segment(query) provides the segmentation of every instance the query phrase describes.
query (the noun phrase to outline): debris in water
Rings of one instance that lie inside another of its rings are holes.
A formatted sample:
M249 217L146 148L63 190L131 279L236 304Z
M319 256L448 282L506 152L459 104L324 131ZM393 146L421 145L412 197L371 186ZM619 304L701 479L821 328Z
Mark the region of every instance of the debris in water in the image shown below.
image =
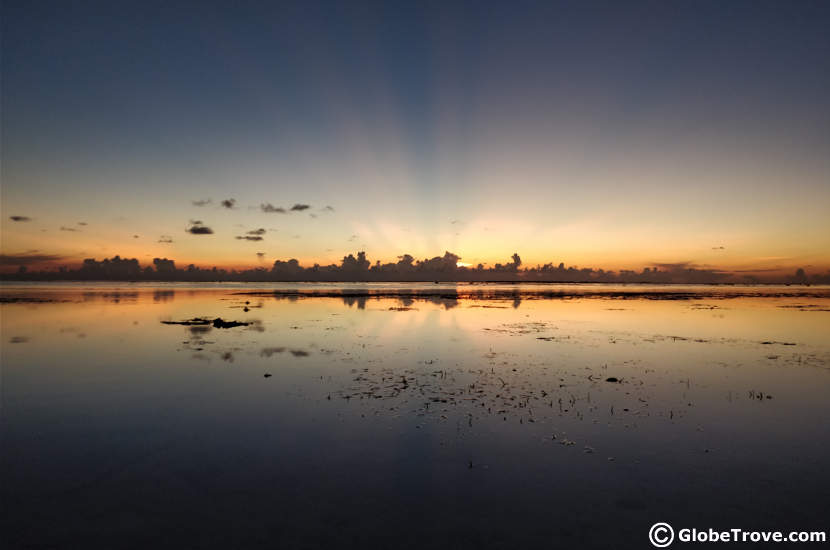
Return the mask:
M162 324L173 325L196 326L204 326L211 325L215 328L231 328L241 326L247 326L252 324L248 322L232 321L226 321L221 318L216 318L212 320L205 318L194 318L189 320L179 321L161 321Z

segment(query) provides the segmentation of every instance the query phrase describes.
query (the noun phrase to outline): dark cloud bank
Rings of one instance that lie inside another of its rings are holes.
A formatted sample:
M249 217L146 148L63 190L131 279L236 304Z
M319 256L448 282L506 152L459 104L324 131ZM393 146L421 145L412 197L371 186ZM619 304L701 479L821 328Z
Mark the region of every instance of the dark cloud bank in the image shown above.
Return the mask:
M830 284L830 273L808 275L804 269L797 270L793 275L760 279L754 275L691 267L688 263L672 264L645 268L641 271L623 270L617 272L591 268L566 267L562 262L557 265L551 263L529 267L523 266L520 256L514 253L510 262L493 266L458 267L459 256L449 252L429 259L418 260L407 254L390 263L370 262L363 251L343 257L339 264L303 266L295 259L275 261L271 268L259 267L246 270L228 270L217 268L201 268L191 264L184 268L177 267L173 259L155 258L152 265L141 266L138 260L118 257L102 260L86 259L79 269L60 268L56 270L29 271L28 266L43 261L57 261L58 256L36 255L0 256L0 266L18 266L18 272L3 274L3 279L36 280L226 281L305 281L354 282L358 281L421 282L559 282L712 284L757 283Z

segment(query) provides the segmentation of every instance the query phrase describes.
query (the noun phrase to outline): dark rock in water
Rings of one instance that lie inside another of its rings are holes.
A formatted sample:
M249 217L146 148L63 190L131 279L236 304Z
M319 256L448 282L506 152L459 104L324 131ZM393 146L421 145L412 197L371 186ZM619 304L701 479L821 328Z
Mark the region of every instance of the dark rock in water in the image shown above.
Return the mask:
M161 324L176 325L195 326L210 325L212 320L201 318L193 318L193 319L181 321L160 321L163 323Z
M620 381L618 378L614 377L608 377L607 379L606 377L606 382L617 383L621 382Z
M241 326L247 326L252 324L248 322L230 321L226 321L221 318L216 318L212 320L204 318L194 318L189 320L179 321L160 321L164 324L173 325L198 326L204 326L211 325L215 328L231 328Z
M217 318L213 320L212 324L214 328L231 328L241 326L247 326L251 323L246 322L230 321L226 321L221 318Z
M270 373L265 373L264 376L264 378L268 378L272 376Z

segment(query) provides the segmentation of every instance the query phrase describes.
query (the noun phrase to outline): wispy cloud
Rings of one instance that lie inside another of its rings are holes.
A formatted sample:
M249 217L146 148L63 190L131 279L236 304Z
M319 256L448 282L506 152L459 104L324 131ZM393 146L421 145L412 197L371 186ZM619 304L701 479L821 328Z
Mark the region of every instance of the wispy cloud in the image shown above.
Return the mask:
M221 201L221 205L222 207L227 209L231 209L235 208L236 203L236 199L232 198L228 198Z
M238 240L257 241L262 241L263 239L264 238L258 235L245 235L243 236L238 236L234 237Z
M207 206L211 204L212 204L212 199L208 198L207 199L203 199L195 200L191 201L194 206L201 207Z
M266 233L266 229L262 228L258 228L247 232L248 235L263 235Z
M31 218L27 216L15 215L10 216L11 221L20 222L27 222L31 221Z
M293 211L304 211L310 208L310 205L297 203L292 206L290 210Z
M270 203L263 203L259 206L261 210L266 213L286 213L286 210L284 208L275 206Z
M60 229L60 231L72 232L76 232L80 231L80 230L70 227L62 226L58 229Z
M171 236L165 235L161 235L163 236L160 236L157 242L165 244L169 244L174 242Z

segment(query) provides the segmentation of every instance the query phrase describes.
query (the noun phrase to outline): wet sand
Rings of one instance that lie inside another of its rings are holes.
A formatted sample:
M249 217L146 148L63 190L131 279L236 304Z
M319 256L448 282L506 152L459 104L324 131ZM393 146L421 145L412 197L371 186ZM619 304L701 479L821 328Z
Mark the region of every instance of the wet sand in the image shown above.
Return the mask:
M12 547L291 547L514 548L518 546L644 547L649 526L658 521L699 528L826 529L826 503L830 493L830 398L830 289L823 287L605 287L601 285L286 285L282 287L102 285L2 287L2 318L2 530Z

